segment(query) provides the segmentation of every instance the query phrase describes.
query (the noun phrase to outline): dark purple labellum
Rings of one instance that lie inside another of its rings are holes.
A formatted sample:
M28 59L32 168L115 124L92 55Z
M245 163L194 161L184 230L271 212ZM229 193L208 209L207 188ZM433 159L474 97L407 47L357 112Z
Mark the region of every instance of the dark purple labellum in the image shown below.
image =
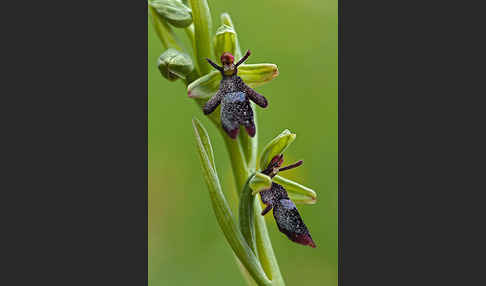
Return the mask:
M262 202L268 206L262 211L262 215L264 215L273 208L273 215L279 229L283 233L291 240L302 245L308 245L315 248L316 246L294 203L289 198L286 190L280 185L273 182L271 188L271 189L260 192Z
M234 57L229 53L225 53L221 56L222 68L207 58L207 60L213 67L221 72L223 78L220 83L219 89L215 95L204 106L203 110L206 115L212 113L221 103L221 122L223 128L231 138L235 139L238 134L241 124L245 127L249 136L253 137L256 133L253 112L249 99L264 108L268 105L266 98L259 94L243 82L243 81L237 74L237 67L245 61L251 53L248 50L244 57L236 64L233 63Z

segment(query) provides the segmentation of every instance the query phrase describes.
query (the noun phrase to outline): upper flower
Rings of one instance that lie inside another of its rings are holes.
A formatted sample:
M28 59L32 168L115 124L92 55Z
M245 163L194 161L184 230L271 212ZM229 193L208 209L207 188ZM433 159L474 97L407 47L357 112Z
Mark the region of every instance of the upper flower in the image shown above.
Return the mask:
M231 21L225 16L214 37L213 45L214 49L214 56L220 60L221 66L206 57L207 62L216 70L206 74L192 82L188 86L188 96L195 99L202 108L205 114L209 115L210 119L222 127L231 138L235 138L239 132L240 125L244 126L249 136L255 136L254 112L251 101L264 108L268 105L267 99L253 89L275 78L278 74L278 69L276 65L264 63L260 64L243 64L250 55L250 51L242 55L235 29L232 25ZM220 104L222 109L218 112L214 112Z
M255 136L255 128L253 112L249 99L264 108L268 105L266 98L261 95L245 84L243 80L237 74L238 70L238 66L242 64L250 55L250 51L247 52L235 65L233 55L225 51L221 57L222 66L219 66L208 58L207 60L216 70L220 71L222 78L219 88L215 95L210 98L205 105L203 109L205 115L212 113L221 103L221 123L223 128L231 138L235 139L239 131L240 124L244 126L251 137Z

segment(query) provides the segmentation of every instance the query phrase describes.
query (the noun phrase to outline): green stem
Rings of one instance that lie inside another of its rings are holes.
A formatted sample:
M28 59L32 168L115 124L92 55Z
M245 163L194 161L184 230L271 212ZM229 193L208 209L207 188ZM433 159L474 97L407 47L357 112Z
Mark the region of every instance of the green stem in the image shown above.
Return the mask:
M247 180L243 189L240 195L239 206L239 224L242 234L246 241L248 245L253 251L257 255L257 251L255 235L255 228L254 224L255 220L254 206L255 198L249 185L250 180L256 175L253 172Z
M231 163L233 172L235 179L236 184L236 188L239 195L244 186L247 180L250 175L250 171L247 165L243 149L240 142L239 138L235 139L231 139L222 129L220 129L229 153Z
M279 268L271 242L264 217L260 215L262 210L260 200L254 199L255 235L258 256L263 269L271 281L272 279L272 285L279 286L285 285L284 281ZM256 160L252 159L248 160L252 165L247 164L247 160L239 137L236 139L232 139L221 129L220 129L229 153L237 189L240 193L252 171L256 169ZM257 154L257 144L248 144L252 149L250 154ZM257 123L255 119L255 124ZM243 130L239 132L244 132Z
M207 63L205 58L211 58L211 36L212 22L209 8L206 0L189 0L192 11L193 20L195 36L195 55L200 71L202 75L209 73L211 69L210 65Z
M196 54L196 44L195 39L194 24L191 24L191 25L185 28L184 30L191 43L193 54ZM199 64L195 64L193 74L194 72L194 78L192 78L189 82L189 83L193 81L202 76L199 69ZM196 63L198 62L196 61L195 61Z
M280 271L277 260L274 253L270 238L268 232L264 216L261 215L262 208L259 200L255 200L255 204L254 208L255 214L255 229L257 250L260 262L268 278L272 281L272 285L284 286L285 284L284 280Z
M182 46L180 44L175 34L170 26L164 18L158 14L156 10L152 7L149 7L150 12L155 31L161 41L166 49L171 48L178 50L183 52Z

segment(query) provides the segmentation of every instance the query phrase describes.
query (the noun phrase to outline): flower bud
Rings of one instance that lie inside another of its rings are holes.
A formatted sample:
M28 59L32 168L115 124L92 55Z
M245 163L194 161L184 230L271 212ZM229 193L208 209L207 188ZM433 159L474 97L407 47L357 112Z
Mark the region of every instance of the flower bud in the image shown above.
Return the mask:
M165 18L169 23L176 27L180 28L184 28L189 26L193 22L192 17L192 12L190 8L182 3L180 0L150 0L148 4L154 8L158 14Z
M191 58L186 54L181 52L174 49L168 49L159 57L158 62L158 67L160 71L164 77L171 81L175 81L179 78L185 80L187 76L193 71L194 67Z

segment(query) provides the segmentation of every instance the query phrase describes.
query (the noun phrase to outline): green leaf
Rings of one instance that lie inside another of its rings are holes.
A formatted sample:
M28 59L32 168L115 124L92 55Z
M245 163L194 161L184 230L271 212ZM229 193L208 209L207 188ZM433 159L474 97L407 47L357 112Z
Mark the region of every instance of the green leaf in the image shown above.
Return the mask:
M179 0L150 0L149 5L154 8L157 12L159 14L167 20L171 24L176 27L180 28L184 28L188 26L192 23L192 12L190 8L185 5Z
M254 175L251 179L249 185L252 190L252 195L254 195L258 193L259 192L270 189L272 184L272 179L268 176L262 173L256 171L255 176Z
M247 286L258 286L254 280L236 256L237 255L233 255L237 263L239 269L245 279L246 283Z
M250 184L251 180L255 177L255 175L251 175L246 182L245 186L241 192L239 206L239 221L240 229L247 243L252 249L255 254L256 252L256 243L254 225L254 209L255 197L252 193L252 189L250 188Z
M211 145L207 131L195 117L192 121L196 139L198 152L201 161L204 178L207 183L213 209L219 225L224 235L237 257L246 268L255 281L260 285L271 285L271 281L267 277L258 259L246 242L235 221L234 217L223 193L215 167L210 158L213 157Z
M292 133L286 128L284 131L271 141L267 144L262 153L260 159L260 168L265 169L273 158L277 155L282 154L285 150L296 138L296 134Z
M236 46L236 33L232 26L228 26L224 24L218 28L214 37L213 42L214 54L216 59L219 59L224 52L228 52L235 56Z
M278 69L276 65L272 64L252 64L246 65L244 64L238 67L238 74L248 86L254 88L260 86L276 77L278 74ZM214 95L219 88L219 84L222 78L220 71L213 71L197 79L188 86L188 95L192 98L197 98L208 99Z
M158 60L158 67L163 76L169 80L172 81L176 80L180 78L185 80L189 74L193 71L194 67L190 56L184 53L174 49L170 48L161 55Z
M181 51L183 51L182 47L172 29L168 24L166 20L160 15L158 13L153 7L149 6L151 16L153 25L156 32L163 45L166 49L171 48Z
M314 190L311 189L298 183L280 176L281 175L277 175L273 177L273 181L283 186L287 191L290 198L294 203L311 204L315 204L317 200L317 196Z
M202 134L204 136L198 136L198 141L200 138L202 146L208 158L211 167L215 170L216 170L215 166L214 157L212 146L210 142L209 137L207 134L207 132L200 122L196 119L194 117L193 122L193 126L195 129L196 135Z
M192 13L195 32L195 57L199 67L200 72L204 75L209 73L213 68L207 63L206 58L211 58L211 36L212 24L210 12L208 5L206 0L190 0L190 5L192 9Z

